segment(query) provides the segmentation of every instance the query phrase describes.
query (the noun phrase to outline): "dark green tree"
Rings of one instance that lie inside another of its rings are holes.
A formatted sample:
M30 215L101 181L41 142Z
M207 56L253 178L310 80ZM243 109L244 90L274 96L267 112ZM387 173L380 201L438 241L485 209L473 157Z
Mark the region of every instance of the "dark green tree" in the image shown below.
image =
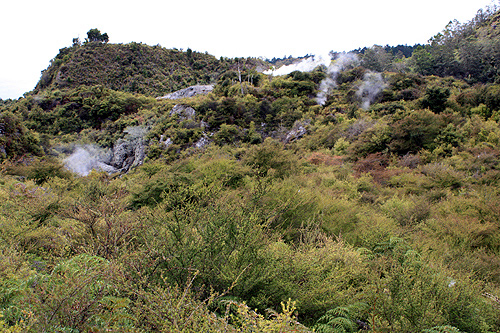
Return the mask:
M413 112L404 118L392 124L391 127L392 132L391 135L392 139L388 145L391 152L392 152L402 155L409 153L415 153L422 149L432 150L437 146L435 139L440 133L444 124L442 117L428 110L418 110Z
M392 58L391 54L387 52L384 48L378 45L374 45L374 46L366 50L363 56L362 61L363 66L369 69L380 72L387 70L390 68L392 62Z
M422 105L424 108L428 108L434 112L439 113L445 110L447 100L450 95L450 91L448 88L436 87L427 87L424 97L422 101Z
M425 75L430 75L433 71L433 65L434 59L430 52L422 46L420 46L413 52L412 59L415 65L415 71L420 74Z
M86 40L88 42L102 42L106 43L109 41L109 37L107 33L101 34L100 30L96 28L92 29L91 29L87 32L87 36L88 36Z

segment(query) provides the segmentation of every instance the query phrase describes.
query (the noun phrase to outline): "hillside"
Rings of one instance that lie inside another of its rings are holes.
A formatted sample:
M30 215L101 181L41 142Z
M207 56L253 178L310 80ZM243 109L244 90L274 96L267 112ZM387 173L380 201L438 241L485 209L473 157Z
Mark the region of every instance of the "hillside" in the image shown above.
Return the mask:
M471 83L482 82L480 83L497 82L499 73L498 71L499 65L498 49L500 42L498 27L498 13L492 7L485 10L480 10L476 16L470 21L462 24L456 21L450 22L443 31L430 38L430 44L420 49L414 57L417 72L426 75L454 76L464 79Z
M183 51L172 49L167 49L160 46L150 46L138 43L122 44L112 44L96 42L82 44L77 43L70 47L62 48L46 70L42 72L42 76L35 89L35 93L48 89L69 89L84 85L90 86L101 85L109 89L141 94L157 97L196 84L207 84L216 82L221 74L231 69L237 69L238 61L234 59L217 59L210 55L189 50ZM239 63L241 68L254 67L263 62L256 59L242 59Z
M319 66L313 57L272 60L287 66L280 77L261 72L271 64L255 59L216 59L210 55L134 43L125 45L91 42L62 49L45 71L36 89L18 100L0 102L0 332L13 332L500 332L500 86L489 73L494 63L472 73L463 61L456 60L454 73L443 73L437 58L460 53L464 45L495 45L497 11L463 25L445 28L449 31L472 28L452 38L442 32L442 42L413 47L375 47L350 53L332 53L332 62ZM194 84L214 84L197 95L174 93L168 98L157 98ZM484 63L483 53L477 53L467 64ZM431 57L433 65L423 72L424 57ZM461 48L448 47L453 39Z

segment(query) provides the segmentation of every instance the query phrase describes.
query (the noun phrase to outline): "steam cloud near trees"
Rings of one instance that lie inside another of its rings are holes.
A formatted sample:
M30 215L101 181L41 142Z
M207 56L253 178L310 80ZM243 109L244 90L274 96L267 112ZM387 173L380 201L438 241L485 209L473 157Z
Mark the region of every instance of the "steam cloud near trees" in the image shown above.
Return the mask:
M328 94L338 86L337 79L339 74L344 71L359 66L361 62L358 56L353 53L341 53L335 55L333 59L331 55L316 55L305 59L300 62L271 69L264 72L265 74L278 76L290 74L295 71L310 72L319 66L323 66L327 67L327 77L319 84L319 91L316 97L317 103L321 105L325 104L327 100ZM386 84L381 73L369 71L364 75L362 83L359 85L356 95L361 99L361 108L367 109L381 90L386 86Z

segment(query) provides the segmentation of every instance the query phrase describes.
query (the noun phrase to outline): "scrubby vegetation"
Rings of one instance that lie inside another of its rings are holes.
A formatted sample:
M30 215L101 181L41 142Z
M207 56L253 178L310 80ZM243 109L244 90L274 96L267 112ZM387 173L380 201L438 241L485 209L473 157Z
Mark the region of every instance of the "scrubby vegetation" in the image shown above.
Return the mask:
M375 70L362 61L340 73L323 106L314 99L329 71L320 67L309 73L295 72L279 77L266 76L241 60L216 61L235 65L211 73L204 83L217 83L212 93L175 101L150 98L164 89L144 91L113 85L112 81L81 81L74 71L72 84L57 84L56 66L69 66L78 54L95 54L95 66L105 66L109 77L118 74L111 66L121 67L108 54L137 48L143 55L130 58L139 68L153 66L154 50L179 58L166 60L171 67L210 56L141 45L116 45L90 42L61 51L63 62L49 66L35 91L18 100L0 103L0 226L0 332L320 332L500 332L500 139L498 90L496 80L466 79L461 75L440 77L406 67L381 68L384 85L367 108L358 92L367 72ZM147 147L145 163L121 175L95 171L80 177L64 169L62 160L68 145L93 143L101 147L111 147L131 133L131 128L142 128ZM493 12L485 19L469 23L478 34L494 21L497 14ZM183 82L173 80L182 88L192 83L188 77L199 77L194 68ZM194 114L172 112L175 105L193 108ZM420 48L400 59L410 65Z
M35 89L36 92L52 88L76 88L82 85L102 85L110 89L158 97L190 85L211 83L227 70L246 67L251 68L264 62L254 58L240 59L217 58L208 54L189 50L166 49L159 45L149 46L141 43L119 44L102 43L98 41L83 43L75 43L71 46L60 49L59 53L52 61L50 66L42 72L41 78Z

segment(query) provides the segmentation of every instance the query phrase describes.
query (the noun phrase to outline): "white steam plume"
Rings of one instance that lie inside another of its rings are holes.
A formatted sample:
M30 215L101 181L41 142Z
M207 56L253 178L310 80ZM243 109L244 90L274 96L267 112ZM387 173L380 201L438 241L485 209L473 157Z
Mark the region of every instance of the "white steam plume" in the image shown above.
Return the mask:
M320 83L319 91L317 95L316 100L320 105L324 105L327 99L328 90L337 88L337 78L339 73L345 70L350 67L354 67L358 66L360 62L356 54L350 53L341 53L328 67L327 73L327 77Z
M330 65L331 59L328 55L316 55L315 56L309 57L297 63L292 64L283 66L277 69L274 67L264 72L264 74L276 76L286 75L291 73L295 71L308 72L313 71L317 66L323 65L327 67Z
M368 109L368 108L378 94L386 87L386 83L385 83L381 73L373 72L368 72L364 74L363 81L357 91L356 95L360 97L362 102L362 109Z
M92 169L105 171L106 172L114 172L117 170L109 165L103 162L110 160L111 156L109 151L104 150L90 145L83 146L77 147L75 151L68 157L63 161L67 169L82 176L86 176L90 173Z
M361 63L357 55L353 53L338 53L332 62L330 55L317 56L309 57L297 63L283 66L277 69L275 68L265 71L264 74L276 76L285 75L289 74L294 71L308 72L313 70L318 66L323 65L327 67L327 76L320 84L316 100L319 105L325 105L329 91L337 88L337 80L339 73L359 66ZM380 91L386 87L382 74L370 71L365 74L356 94L361 100L362 108L367 109Z

